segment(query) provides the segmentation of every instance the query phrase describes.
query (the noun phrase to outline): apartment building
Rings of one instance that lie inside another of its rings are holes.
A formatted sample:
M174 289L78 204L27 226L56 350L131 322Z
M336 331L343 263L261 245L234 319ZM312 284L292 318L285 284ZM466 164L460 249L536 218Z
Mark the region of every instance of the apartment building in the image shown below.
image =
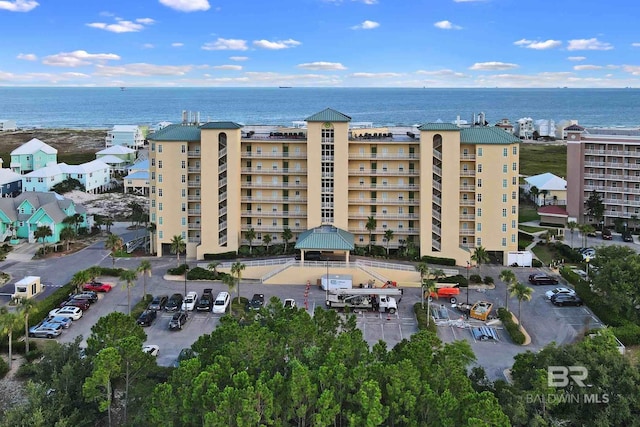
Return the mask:
M575 218L580 223L596 223L597 219L587 217L585 203L594 190L599 195L604 205L604 226L612 226L616 220L636 220L640 215L640 137L637 130L612 129L610 133L599 129L597 134L589 133L579 126L573 125L564 129L567 135L567 211L570 217Z
M172 236L181 235L187 244L187 257L203 259L206 254L234 251L246 243L245 232L252 228L256 234L255 246L268 233L274 243L282 243L282 231L287 228L296 236L308 229L328 224L354 233L356 245L367 246L369 242L368 218L374 217L376 225L370 237L373 244L387 246L384 236L387 230L393 230L390 249L412 240L422 255L454 258L459 265L466 265L475 247L481 246L506 260L507 252L517 250L519 139L496 127L461 128L453 124L436 123L413 127L375 127L371 124L352 122L349 116L331 109L326 109L290 126L243 126L233 122L184 123L167 126L150 136L150 220L156 224L158 255L169 253Z

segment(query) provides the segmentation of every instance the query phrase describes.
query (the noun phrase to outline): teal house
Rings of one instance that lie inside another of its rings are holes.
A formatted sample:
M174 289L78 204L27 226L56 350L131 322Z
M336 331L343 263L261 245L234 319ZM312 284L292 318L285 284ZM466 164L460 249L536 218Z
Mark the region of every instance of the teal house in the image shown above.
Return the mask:
M35 138L13 150L10 154L11 156L10 168L14 172L22 175L57 163L57 150L45 143Z
M79 228L92 226L91 221L92 217L88 216L85 208L54 192L24 192L14 198L0 198L0 235L3 241L25 239L30 243L38 243L33 233L41 226L48 226L53 234L45 239L45 243L56 243L60 241L60 230L73 225L62 224L66 217L78 215L81 220L78 224Z

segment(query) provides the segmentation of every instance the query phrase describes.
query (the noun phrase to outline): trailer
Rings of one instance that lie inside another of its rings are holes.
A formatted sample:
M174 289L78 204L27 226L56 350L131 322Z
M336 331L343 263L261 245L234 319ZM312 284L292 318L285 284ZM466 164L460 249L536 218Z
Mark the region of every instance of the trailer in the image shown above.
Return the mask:
M393 288L377 288L373 289L343 289L327 292L326 299L326 306L330 308L345 308L366 310L370 310L393 313L397 312L397 304L401 299L403 293L403 289Z
M493 307L493 303L486 301L478 301L474 304L462 303L455 304L455 308L471 318L477 319L483 321L490 319Z

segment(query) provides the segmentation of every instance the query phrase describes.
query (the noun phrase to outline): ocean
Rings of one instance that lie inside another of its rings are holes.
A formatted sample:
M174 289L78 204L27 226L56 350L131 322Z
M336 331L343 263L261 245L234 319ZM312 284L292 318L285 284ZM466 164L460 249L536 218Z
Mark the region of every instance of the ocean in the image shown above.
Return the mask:
M19 128L82 128L105 129L117 124L154 125L162 121L180 122L183 110L199 113L201 121L233 121L244 124L266 124L287 125L329 107L348 115L356 122L372 122L376 125L411 125L437 121L452 122L458 117L470 122L474 114L484 112L488 122L493 124L506 117L513 123L519 118L548 119L558 122L571 119L586 127L640 127L640 89L447 89L415 88L129 88L25 87L0 87L0 119L15 119Z

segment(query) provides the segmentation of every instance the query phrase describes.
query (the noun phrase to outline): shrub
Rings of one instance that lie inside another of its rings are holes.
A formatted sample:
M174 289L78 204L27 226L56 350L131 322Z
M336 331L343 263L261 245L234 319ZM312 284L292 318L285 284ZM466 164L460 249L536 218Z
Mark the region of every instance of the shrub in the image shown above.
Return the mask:
M535 268L541 267L543 266L542 262L538 259L533 259L532 262L532 267L537 267Z
M184 275L185 271L186 272L188 265L186 264L181 264L181 265L175 268L172 268L168 269L167 273L170 275Z
M124 270L125 269L119 268L118 268L101 267L100 275L102 276L119 277Z
M579 252L567 245L561 242L554 243L554 248L558 254L560 258L564 258L565 262L575 263L582 262L582 256Z
M4 378L5 375L9 372L9 368L8 363L3 359L5 358L0 358L0 378Z
M426 329L432 332L437 333L437 327L435 321L431 320L427 326L427 313L426 304L424 309L422 308L422 304L419 302L414 304L414 311L416 318L419 330L423 330Z
M640 326L629 322L622 326L613 327L612 330L615 336L626 346L632 346L640 344Z
M187 280L215 280L216 276L213 271L200 267L195 267L187 272Z
M512 316L511 312L507 310L503 307L498 308L498 316L514 343L520 345L524 344L525 340L525 336L520 329L519 325L514 322Z
M490 276L485 276L483 283L487 285L491 285L494 284L494 278Z
M456 260L451 258L436 257L430 256L424 256L421 258L421 262L424 262L428 264L432 264L450 266L455 266L456 264Z
M41 357L43 353L42 352L42 351L37 348L37 346L36 342L31 341L30 344L30 351L25 354L25 359L29 362L31 362Z
M153 296L150 294L146 294L144 298L143 298L135 305L131 308L131 312L130 316L135 319L137 319L143 311L145 311L150 303L153 299Z
M476 274L472 274L469 279L470 284L471 283L474 283L479 284L477 283L482 283L482 279L480 275Z
M467 282L467 278L462 275L458 274L458 275L446 277L438 280L439 283L443 283L458 284L460 288L461 287L466 287L468 283Z

